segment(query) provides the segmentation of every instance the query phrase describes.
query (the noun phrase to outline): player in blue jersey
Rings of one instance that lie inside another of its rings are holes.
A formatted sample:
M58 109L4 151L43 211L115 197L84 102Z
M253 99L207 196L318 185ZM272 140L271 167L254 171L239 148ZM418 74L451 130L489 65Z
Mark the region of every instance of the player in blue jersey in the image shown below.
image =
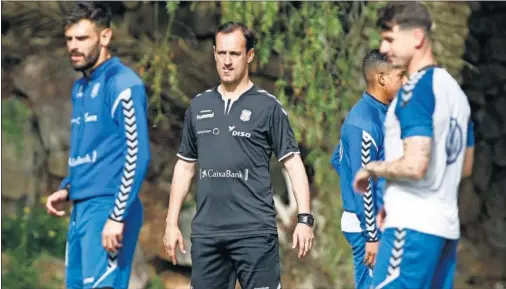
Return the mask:
M417 2L392 2L380 11L378 19L382 37L380 50L394 66L406 68L409 78L389 107L385 120L385 161L370 162L356 174L354 184L356 190L367 192L369 178L382 177L388 179L384 195L384 208L378 218L384 220L384 229L373 274L372 285L376 288L452 288L456 266L457 244L460 237L460 227L457 196L461 177L470 175L472 166L474 139L468 99L455 79L444 69L437 66L433 55L430 37L432 24L430 15L424 4Z
M116 57L112 57L108 49L112 35L110 27L111 13L108 7L99 2L77 3L66 18L65 37L71 63L75 70L82 72L83 76L75 82L72 91L72 99L71 140L68 164L69 173L57 191L48 197L46 205L48 213L60 217L64 215L56 206L69 200L73 202L66 248L66 287L70 289L106 288L111 289L127 289L129 282L134 253L143 221L143 206L138 195L146 173L150 158L147 113L147 102L144 85L139 77Z
M332 157L331 162L340 177L341 194L344 211L341 220L341 228L346 239L352 248L355 273L355 288L368 288L372 279L372 268L374 264L380 235L378 231L375 218L377 210L381 205L381 181L371 181L366 193L362 196L353 191L352 184L355 173L362 167L366 165L371 161L383 159L383 123L388 106L401 86L404 71L394 68L378 50L374 49L365 56L362 66L363 74L367 84L367 90L362 97L350 111L341 129L341 139Z

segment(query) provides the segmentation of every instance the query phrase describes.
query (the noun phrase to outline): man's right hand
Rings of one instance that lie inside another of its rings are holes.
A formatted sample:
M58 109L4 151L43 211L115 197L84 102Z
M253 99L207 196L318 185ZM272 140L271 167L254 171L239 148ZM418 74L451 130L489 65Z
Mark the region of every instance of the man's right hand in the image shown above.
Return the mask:
M63 203L67 201L68 193L67 189L63 189L58 191L57 191L52 194L47 198L46 205L47 212L51 215L59 217L61 217L65 215L65 211L56 209L55 206Z
M165 248L174 265L178 264L177 263L176 249L179 242L179 247L182 253L185 254L186 252L184 246L184 242L183 237L177 225L175 225L167 224L163 240Z
M364 264L366 264L369 268L373 268L375 264L376 260L376 256L378 251L379 242L366 242Z

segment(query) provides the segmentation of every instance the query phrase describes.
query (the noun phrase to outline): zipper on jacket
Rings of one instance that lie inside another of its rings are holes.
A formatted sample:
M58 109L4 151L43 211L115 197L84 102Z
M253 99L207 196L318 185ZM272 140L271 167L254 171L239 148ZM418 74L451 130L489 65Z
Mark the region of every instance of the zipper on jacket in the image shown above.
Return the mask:
M80 102L75 102L80 104L79 106L78 113L80 118L79 121L77 133L78 133L77 137L75 155L72 157L77 158L82 155L81 150L81 146L84 132L85 116L85 111L86 105L85 107L86 92L89 83L87 82L83 87L83 93ZM76 171L75 168L71 168L74 172L75 173L71 175L71 182L75 176Z

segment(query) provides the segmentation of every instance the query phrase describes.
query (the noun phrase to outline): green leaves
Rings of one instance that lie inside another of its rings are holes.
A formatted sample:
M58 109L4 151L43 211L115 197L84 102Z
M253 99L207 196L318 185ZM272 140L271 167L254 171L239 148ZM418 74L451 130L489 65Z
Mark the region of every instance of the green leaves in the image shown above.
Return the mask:
M39 278L41 274L40 270L36 270L33 265L37 259L46 254L63 259L65 254L65 245L67 238L68 217L64 218L56 218L47 214L43 206L37 205L32 208L26 207L17 216L4 216L2 222L2 257L6 256L8 260L6 267L2 262L2 288L11 289L27 289L38 288L42 289L57 288L56 284L41 284Z
M172 113L172 110L169 102L162 100L162 95L164 92L175 98L182 103L188 103L188 98L179 88L178 70L177 66L174 62L173 42L174 38L172 35L172 26L176 16L176 12L179 7L179 1L170 1L166 3L166 9L169 16L169 20L165 30L165 34L161 40L154 44L153 48L147 51L143 58L138 64L140 68L140 74L143 79L152 92L149 96L149 107L155 110L154 118L152 121L155 126L164 120L170 123L177 123L176 115ZM163 91L167 89L168 87L168 91Z
M222 18L221 21L223 23L229 21L238 21L242 22L251 29L253 28L258 41L258 42L255 48L256 56L260 61L260 67L262 68L268 62L272 52L281 53L283 50L283 37L278 37L279 35L274 30L279 16L278 12L279 12L280 3L267 1L263 2L233 2L225 1L221 3Z
M179 7L180 1L167 1L166 6L167 13L170 15L174 14Z
M27 124L32 116L32 113L28 107L21 100L17 98L12 97L10 98L6 98L2 100L1 110L2 112L2 123L1 127L2 131L2 136L4 136L8 142L10 142L16 146L17 152L15 152L19 155L23 153L24 145L24 139L25 129Z
M68 222L68 218L55 218L47 214L41 205L30 208L26 207L19 216L6 216L2 224L2 251L13 251L19 249L26 254L24 257L32 260L42 252L46 252L56 257L63 258L66 239L66 231Z

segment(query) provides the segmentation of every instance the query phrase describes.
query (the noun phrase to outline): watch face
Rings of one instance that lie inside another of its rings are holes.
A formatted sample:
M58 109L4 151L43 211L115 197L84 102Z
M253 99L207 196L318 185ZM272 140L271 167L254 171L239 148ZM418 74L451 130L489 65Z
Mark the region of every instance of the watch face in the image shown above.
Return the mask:
M311 227L313 226L314 222L314 217L312 215L308 214L299 214L298 217L298 221L299 223L303 223Z

